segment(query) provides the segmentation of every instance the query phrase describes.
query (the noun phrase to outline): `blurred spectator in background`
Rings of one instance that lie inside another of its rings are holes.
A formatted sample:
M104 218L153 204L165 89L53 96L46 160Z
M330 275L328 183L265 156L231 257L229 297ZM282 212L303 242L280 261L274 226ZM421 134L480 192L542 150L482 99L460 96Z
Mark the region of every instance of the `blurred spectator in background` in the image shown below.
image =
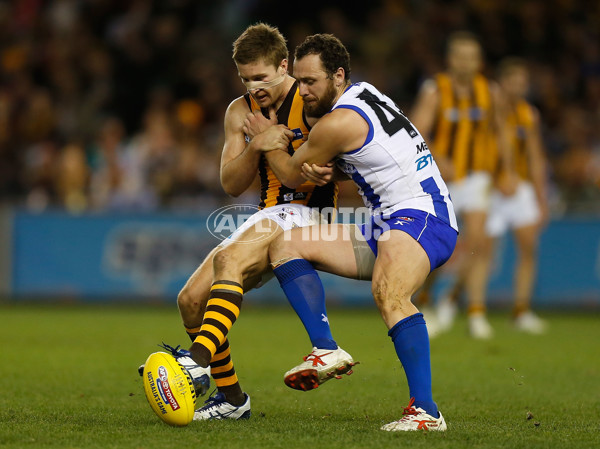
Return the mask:
M443 46L450 32L465 28L479 35L489 62L487 76L502 57L510 54L526 58L534 82L530 99L543 116L542 133L550 164L550 204L553 214L576 212L600 213L600 28L600 3L581 0L527 0L520 2L459 0L410 2L399 0L347 1L342 8L308 0L305 4L318 14L290 22L275 0L217 2L137 0L118 2L109 0L18 0L0 3L0 201L36 208L61 207L62 201L49 174L63 168L61 154L75 142L90 155L108 116L122 122L121 146L135 145L133 136L146 135L144 120L157 92L169 99L171 145L174 156L154 155L152 170L146 165L140 178L146 196L144 210L160 208L195 208L210 197L217 203L228 201L220 189L215 187L212 169L222 146L223 131L221 122L228 100L242 93L228 57L231 40L249 24L261 20L278 25L293 46L314 32L333 32L347 42L354 57L354 79L373 79L406 110L413 103L419 84L443 68ZM198 104L202 116L197 125L197 142L179 135L178 109L185 100ZM105 194L94 192L98 183L93 158L89 159L86 210L114 207L98 198ZM194 174L179 157L202 164ZM137 158L122 148L118 152L122 161ZM157 170L177 171L185 166L185 173L162 175Z

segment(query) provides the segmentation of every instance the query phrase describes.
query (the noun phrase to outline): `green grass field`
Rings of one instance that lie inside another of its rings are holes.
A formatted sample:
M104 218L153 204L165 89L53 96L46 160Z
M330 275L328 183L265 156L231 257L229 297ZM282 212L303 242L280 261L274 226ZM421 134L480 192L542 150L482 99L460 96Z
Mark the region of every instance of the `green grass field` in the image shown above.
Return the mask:
M452 331L431 341L434 396L448 423L447 433L389 433L378 430L383 423L399 418L409 398L405 378L376 308L359 310L331 309L330 318L337 341L360 362L353 375L331 381L310 393L287 389L281 375L311 349L300 323L290 308L246 307L231 333L232 355L243 387L252 397L252 420L241 422L194 422L184 428L169 428L154 415L146 401L137 368L161 341L188 346L175 307L51 306L0 306L0 447L5 448L345 448L600 448L600 317L596 314L548 314L552 332L540 338L516 333L509 326L506 315L491 315L497 336L487 343L468 339L463 320Z

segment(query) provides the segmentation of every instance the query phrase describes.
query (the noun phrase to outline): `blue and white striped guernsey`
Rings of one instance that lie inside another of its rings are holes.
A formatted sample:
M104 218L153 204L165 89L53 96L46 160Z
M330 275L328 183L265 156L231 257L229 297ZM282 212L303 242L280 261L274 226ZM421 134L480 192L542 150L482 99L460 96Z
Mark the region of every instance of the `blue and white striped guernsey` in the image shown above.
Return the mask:
M432 214L458 231L457 221L447 187L424 139L393 101L368 83L361 82L350 85L331 109L345 108L353 110L362 116L369 126L369 132L365 142L360 148L339 155L337 162L338 167L352 178L358 186L364 202L374 216L378 215L384 218L401 209L416 209Z

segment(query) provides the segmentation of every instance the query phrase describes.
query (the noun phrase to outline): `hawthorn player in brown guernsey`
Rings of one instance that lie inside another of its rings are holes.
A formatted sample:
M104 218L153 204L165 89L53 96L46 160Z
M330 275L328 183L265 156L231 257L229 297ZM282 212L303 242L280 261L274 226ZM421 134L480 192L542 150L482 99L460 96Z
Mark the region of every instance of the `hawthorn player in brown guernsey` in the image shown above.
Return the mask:
M505 178L510 179L511 163L505 127L502 121L503 99L499 87L480 73L483 63L481 46L474 36L467 32L457 32L449 37L447 44L447 70L424 83L412 112L409 118L425 137L430 146L443 177L447 181L454 207L462 222L460 238L464 249L455 284L448 295L438 302L439 329L450 327L455 313L458 293L464 289L467 295L470 333L474 338L487 338L491 336L492 330L485 316L485 274L482 270L484 255L482 249L486 238L484 230L488 212L492 182L491 167L494 155L499 152L504 170L508 173ZM426 303L434 276L430 276L419 297L421 304ZM435 321L428 318L428 322L432 327ZM435 334L433 326L430 333Z
M259 173L261 184L260 210L253 215L227 239L210 252L205 260L192 275L178 296L178 304L183 323L193 343L189 351L180 351L175 355L192 363L188 368L194 379L207 378L211 373L219 392L195 413L194 420L248 418L250 414L250 399L241 388L231 360L227 334L239 315L244 292L258 285L264 275L271 272L268 254L269 244L286 229L321 223L327 219L318 212L322 209L336 207L337 187L334 182L320 187L308 181L294 189L287 188L279 181L269 165L269 155L262 152L266 149L283 150L292 154L307 138L309 126L303 114L303 104L295 79L288 75L288 52L285 40L276 28L261 23L248 27L233 44L233 57L241 80L249 92L234 100L228 107L224 118L225 138L221 161L221 182L227 194L237 197L248 189ZM300 315L314 346L333 348L333 353L338 355L334 368L353 363L351 356L338 347L331 334L324 305L313 315ZM280 126L288 127L294 134L294 139L272 139L271 135L263 133L253 135L243 126L247 115L260 110L266 116L276 116ZM292 304L296 310L312 310L308 304Z
M506 120L510 146L513 153L514 165L518 176L515 180L515 194L506 196L496 189L492 192L490 211L486 225L486 231L490 239L487 249L487 266L491 266L494 240L509 231L513 232L518 251L518 261L515 268L514 285L514 302L513 317L515 327L521 331L538 334L544 332L546 325L531 309L531 300L537 269L537 250L541 226L547 219L546 164L541 135L539 113L526 99L529 88L529 73L525 62L521 59L509 57L501 61L498 67L498 80L507 100Z

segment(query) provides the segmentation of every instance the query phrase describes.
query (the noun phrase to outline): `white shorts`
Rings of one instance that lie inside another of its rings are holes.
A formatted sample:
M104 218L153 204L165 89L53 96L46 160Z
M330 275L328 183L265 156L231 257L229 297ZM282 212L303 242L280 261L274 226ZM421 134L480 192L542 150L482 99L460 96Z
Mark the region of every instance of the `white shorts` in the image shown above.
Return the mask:
M486 233L492 237L499 237L511 229L515 229L536 224L540 218L540 211L537 199L533 185L529 182L521 181L518 186L516 192L511 196L505 196L495 189L491 195L491 203L486 226Z
M491 182L491 175L487 172L474 172L459 181L448 183L448 187L455 212L458 214L465 212L486 212L489 208L490 204Z
M234 241L238 241L241 235L248 229L254 226L262 220L267 219L275 223L284 231L294 228L327 223L323 217L316 209L297 204L286 204L272 206L258 211L252 215L227 238L218 246L225 246ZM269 229L265 229L265 232L269 232Z
M284 231L295 228L327 223L327 219L320 214L317 209L297 204L285 204L272 206L258 211L251 216L227 238L220 243L217 247L223 247L235 241L239 241L242 235L246 230L262 220L267 219L275 223ZM260 282L253 288L259 288L274 277L272 270L270 268L267 272L263 273ZM266 227L265 232L265 236L271 234L272 229Z

